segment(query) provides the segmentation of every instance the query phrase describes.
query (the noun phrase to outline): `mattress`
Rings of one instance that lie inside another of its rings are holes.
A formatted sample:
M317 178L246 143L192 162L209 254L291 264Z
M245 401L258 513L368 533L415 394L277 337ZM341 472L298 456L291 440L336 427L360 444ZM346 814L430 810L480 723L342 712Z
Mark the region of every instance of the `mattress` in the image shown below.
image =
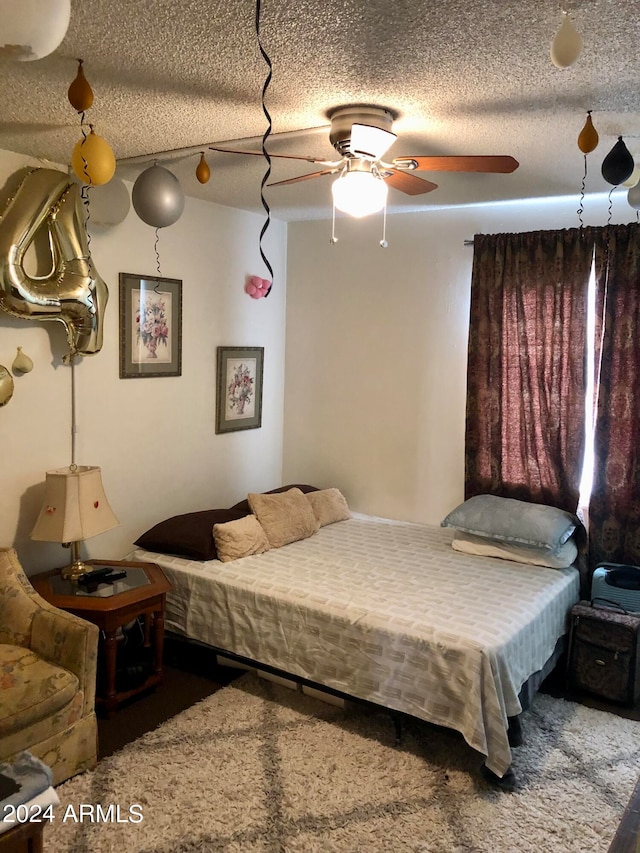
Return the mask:
M579 599L579 573L575 568L555 569L460 553L451 547L452 529L356 515L351 519L325 526L310 538L261 554L226 563L193 561L137 549L131 558L161 565L173 587L167 597L166 626L171 631L357 697L459 731L470 746L486 756L485 766L501 777L511 765L507 718L521 712L518 695L527 678L541 670L568 627L569 610Z

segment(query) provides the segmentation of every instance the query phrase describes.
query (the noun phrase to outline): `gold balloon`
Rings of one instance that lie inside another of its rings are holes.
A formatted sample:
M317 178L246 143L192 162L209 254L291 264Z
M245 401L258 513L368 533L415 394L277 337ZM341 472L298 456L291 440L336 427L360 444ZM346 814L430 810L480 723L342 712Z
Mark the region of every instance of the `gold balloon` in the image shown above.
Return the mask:
M71 105L79 112L83 112L87 110L92 106L94 98L94 94L91 87L84 74L83 65L83 60L78 59L78 68L76 76L70 85L68 91L68 99Z
M84 138L75 144L72 154L72 166L75 173L82 182L94 186L98 186L106 183L114 176L116 165L114 153L106 140L94 132L92 127L91 132Z
M196 176L199 182L203 184L207 183L209 181L211 173L210 168L205 158L204 153L202 153L201 158L198 165L196 169Z
M103 323L109 290L90 259L82 205L78 186L57 170L40 168L29 170L8 202L0 218L0 308L10 314L23 319L56 320L65 324L70 352L65 358L67 362L76 355L90 355L100 351L103 339ZM47 260L48 274L32 278L25 270L25 254L41 234L46 237L50 256Z
M14 384L13 379L7 368L0 364L0 407L6 405L12 397L14 389Z
M578 137L578 146L581 151L586 154L592 152L597 146L599 141L599 137L591 118L591 113L588 112L586 121Z
M12 370L14 373L29 373L33 368L33 362L31 358L22 351L22 346L17 346L17 353L12 364Z

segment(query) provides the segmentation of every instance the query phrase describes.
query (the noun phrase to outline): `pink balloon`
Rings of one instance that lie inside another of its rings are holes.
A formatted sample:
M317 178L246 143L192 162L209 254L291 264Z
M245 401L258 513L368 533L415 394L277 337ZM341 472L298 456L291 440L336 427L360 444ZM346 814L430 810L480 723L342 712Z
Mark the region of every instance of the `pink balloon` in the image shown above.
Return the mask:
M245 292L255 299L258 299L267 295L273 283L267 279L264 279L258 276L251 276L245 286Z

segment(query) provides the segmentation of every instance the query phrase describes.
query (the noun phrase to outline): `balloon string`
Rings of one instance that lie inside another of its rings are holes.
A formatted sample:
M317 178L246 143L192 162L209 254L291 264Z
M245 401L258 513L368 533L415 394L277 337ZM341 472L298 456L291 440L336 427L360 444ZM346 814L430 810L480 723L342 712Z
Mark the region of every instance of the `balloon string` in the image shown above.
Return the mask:
M91 246L91 236L89 231L90 209L90 188L84 185L80 196L86 191L86 199L83 195L83 200L86 206L86 214L84 224L87 242L87 261L88 293L87 298L90 313L95 316L97 310L93 298L94 283L92 275L93 271L92 265Z
M90 277L92 271L91 248L90 246L91 242L91 235L89 231L90 211L90 187L84 183L81 190L81 198L85 208L85 219L84 223L87 241L87 256L88 270Z
M577 212L579 219L580 224L580 228L584 228L583 216L584 208L585 192L587 172L587 157L584 153L584 172L581 185L580 204Z
M159 237L159 227L155 227L155 234L154 249L156 257L156 266L159 277L161 275L160 258L158 249Z
M83 138L81 143L80 152L82 160L83 166L83 173L86 179L85 184L89 184L91 181L90 176L88 170L88 163L84 156L82 149L86 143L87 139L87 134L84 127L85 121L85 114L84 110L81 114L80 125ZM89 125L89 126L91 130L91 125Z
M96 315L96 310L93 300L93 295L91 286L92 280L91 234L89 230L90 212L90 191L91 179L88 170L88 163L82 151L87 139L87 134L84 127L85 123L85 111L80 112L80 127L83 137L80 148L80 154L82 159L83 169L83 173L86 178L86 182L83 182L80 194L85 211L85 216L84 225L87 242L87 263L88 267L87 272L89 280L89 309L91 314Z
M609 192L608 197L608 214L607 225L611 225L612 211L612 195L613 191L618 187L614 185Z
M268 67L268 72L262 89L261 100L262 109L268 124L262 139L262 152L267 164L266 169L261 182L260 193L262 205L266 213L266 219L260 232L259 239L259 249L261 257L270 274L272 282L264 297L270 294L273 283L273 269L263 249L262 242L271 222L270 208L264 195L264 188L271 173L271 159L266 148L266 142L271 133L272 127L271 117L265 102L265 97L272 78L272 64L269 56L263 48L260 37L261 0L256 0L256 10L255 23L257 42L262 56Z

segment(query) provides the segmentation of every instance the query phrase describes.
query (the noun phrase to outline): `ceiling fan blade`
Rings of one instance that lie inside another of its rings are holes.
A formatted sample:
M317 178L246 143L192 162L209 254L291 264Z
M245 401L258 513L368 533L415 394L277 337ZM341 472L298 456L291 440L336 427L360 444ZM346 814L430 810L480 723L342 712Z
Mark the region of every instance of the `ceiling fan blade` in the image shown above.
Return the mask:
M386 184L408 195L415 195L427 193L437 189L438 185L427 180L420 178L415 175L402 171L396 171L395 169L385 168L380 173Z
M269 158L289 159L303 161L315 164L326 165L336 165L341 161L329 161L311 157L280 154L269 152ZM214 146L208 146L209 150L224 153L237 154L264 157L263 151L252 151L235 149L231 149Z
M339 168L335 167L315 172L288 179L267 184L267 186L273 187L274 186L281 186L295 183L330 174L334 174L340 170Z
M416 156L398 157L393 160L393 166L400 169L424 171L480 172L489 173L510 173L516 170L520 164L512 156L490 155L456 155L454 156Z

